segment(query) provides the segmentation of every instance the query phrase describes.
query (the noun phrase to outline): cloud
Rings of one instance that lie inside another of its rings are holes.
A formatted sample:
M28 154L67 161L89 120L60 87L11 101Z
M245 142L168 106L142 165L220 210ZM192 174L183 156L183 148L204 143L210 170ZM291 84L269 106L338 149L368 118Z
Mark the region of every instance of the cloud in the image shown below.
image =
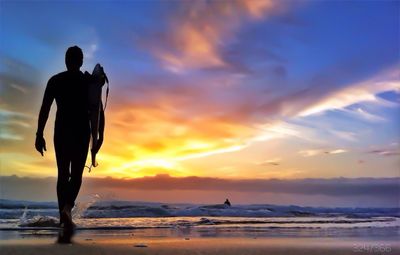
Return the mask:
M350 141L352 142L357 141L357 134L353 132L345 131L333 130L329 130L329 132L333 134L337 137L344 140Z
M112 175L136 177L160 173L168 173L174 176L186 176L191 174L191 169L185 167L185 160L241 150L257 142L289 137L318 143L321 139L313 128L289 123L282 120L296 117L298 112L317 101L319 95L311 88L301 92L282 91L283 96L272 96L261 93L251 87L243 91L241 86L236 86L235 82L241 84L246 83L246 78L231 77L227 80L232 82L233 86L219 86L222 77L212 75L193 80L193 78L184 76L176 77L157 75L149 77L143 75L133 80L134 85L124 89L122 95L120 91L115 91L110 101L110 106L106 114L107 122L105 142L99 156L100 167L95 170L101 176ZM6 134L17 135L3 137L3 139L21 139L30 130L25 127L34 125L32 120L7 118L7 125L11 125ZM344 153L344 148L335 148L327 150L304 150L298 153L303 156L311 156L325 154ZM343 131L336 135L353 142L356 135ZM25 162L24 170L31 164L30 170L39 167L37 161ZM20 152L29 151L29 156L33 151L32 146L25 146ZM391 86L382 86L382 90L394 88ZM17 149L7 145L9 150ZM348 86L361 86L357 83ZM34 138L32 133L29 138ZM29 145L34 143L27 141Z
M400 150L399 143L395 142L393 142L387 145L377 146L373 146L372 149L368 150L367 153L370 154L375 154L381 156L399 156L400 154Z
M347 152L347 150L343 149L334 149L330 150L316 149L312 149L308 150L302 150L298 152L298 153L304 157L309 157L324 154L338 154Z
M268 0L236 0L228 2L220 1L201 1L185 2L178 6L176 12L170 16L168 32L164 33L160 38L163 43L153 46L153 50L155 54L164 64L167 69L174 72L180 72L186 69L209 68L218 68L227 67L230 65L223 56L222 49L233 40L237 31L243 22L251 19L255 21L274 11L279 6L278 1Z
M281 159L279 158L272 158L274 159L269 159L262 162L259 162L255 164L258 165L262 165L260 166L267 165L277 166L281 164Z
M228 196L234 203L276 203L283 204L294 203L300 205L308 204L329 206L376 206L395 207L399 198L400 178L360 178L350 179L346 178L324 179L298 179L290 180L268 179L229 179L198 177L194 176L178 178L164 175L128 179L100 178L84 178L82 190L79 200L97 193L101 196L112 193L114 199L140 200L145 201L207 203L222 202ZM2 199L22 199L41 200L45 199L56 200L56 178L52 177L46 178L34 178L11 176L0 176L0 182L2 186Z
M400 154L400 150L398 149L385 149L387 150L381 149L376 149L378 150L374 150L368 151L368 153L381 155L382 156L399 156Z
M373 114L364 109L360 107L357 107L353 109L344 108L340 109L340 111L350 115L351 116L361 119L371 122L382 122L387 120L385 118L378 115Z
M23 140L23 137L22 136L10 133L8 133L2 130L1 134L0 135L0 140L19 140L19 141Z
M301 110L298 114L300 116L306 116L323 112L328 110L341 109L354 104L362 102L370 102L383 105L389 105L389 102L377 97L376 94L387 91L400 91L400 72L398 68L394 68L389 70L385 70L383 73L365 81L347 86L341 89L336 90L326 95L319 98L313 103ZM366 116L365 112L361 112L364 113L364 117ZM369 118L372 117L368 115Z
M361 116L365 119L373 122L381 121L385 121L385 118L372 114L366 111L361 108L357 108L355 111Z
M302 151L297 152L301 155L305 157L315 156L316 155L321 154L321 151L319 150L300 150Z
M101 186L113 188L121 188L153 190L223 190L245 192L265 192L284 193L319 194L335 196L370 195L386 195L399 193L400 178L361 178L349 179L345 178L327 179L308 179L286 180L276 180L250 179L238 180L190 176L191 177L172 177L168 175L156 175L158 176L129 179L95 178L89 180L93 183L87 185L94 186Z
M24 94L26 94L28 91L26 88L20 85L13 83L9 85L11 86L9 87L13 88L18 91Z
M190 108L185 111L177 111L172 109L184 109L179 106L179 100L175 101L155 101L152 107L133 103L125 103L120 107L114 107L113 112L108 118L108 130L105 138L111 137L104 146L108 154L115 155L120 159L104 157L105 164L112 166L113 171L125 171L130 174L131 169L136 169L138 175L144 174L140 169L144 169L151 165L170 169L171 173L181 175L178 165L180 160L237 150L246 145L245 137L252 135L253 130L239 122L230 121L222 116L213 116L205 112L196 114L190 118Z
M24 139L21 130L23 131L30 127L29 121L33 118L29 115L21 112L18 112L2 109L0 104L0 141L8 140L21 141Z
M98 49L98 45L95 43L90 44L88 47L87 47L83 49L84 53L85 60L86 59L92 60L94 58L95 54Z
M297 115L308 107L319 102L319 90L308 89L301 92L286 92L281 96L265 98L265 94L259 93L255 90L242 90L240 86L225 87L219 86L220 76L200 77L194 80L189 77L181 76L155 75L151 77L142 76L133 81L136 85L124 90L124 95L114 95L114 102L109 108L112 114L107 115L106 141L102 158L104 169L109 169L101 174L116 172L122 176L141 176L154 172L146 167L146 162L153 168L158 161L157 166L175 176L182 176L190 173L182 165L182 161L190 159L241 150L257 142L289 137L315 143L324 143L315 128L283 121L283 119L304 118ZM386 77L377 76L372 82L350 84L346 85L356 91L359 86L365 90L371 87L371 94L380 91L395 89L390 75ZM335 154L347 152L343 147L329 149L303 150L299 153L303 156L311 156L323 154ZM359 140L360 135L353 132L342 130L330 130L329 132L342 139L352 142ZM383 83L375 83L380 79ZM246 82L239 79L239 83Z
M347 152L347 150L341 149L335 149L337 150L325 151L326 154L336 154L343 153Z

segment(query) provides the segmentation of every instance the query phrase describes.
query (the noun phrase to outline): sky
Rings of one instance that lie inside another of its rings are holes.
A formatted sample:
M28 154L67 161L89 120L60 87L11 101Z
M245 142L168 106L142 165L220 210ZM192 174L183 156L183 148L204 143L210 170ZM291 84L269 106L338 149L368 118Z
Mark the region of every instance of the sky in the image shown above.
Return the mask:
M400 3L396 1L276 1L265 0L199 1L85 1L79 2L57 1L0 1L0 177L17 178L22 186L23 180L39 183L57 176L52 139L54 124L55 103L45 130L48 151L43 158L34 149L37 118L46 83L51 76L65 70L64 58L67 47L79 45L84 51L84 70L91 71L97 62L103 65L110 81L110 95L106 115L105 142L98 156L99 166L84 174L90 182L106 180L110 183L122 181L139 181L146 177L165 188L155 190L150 200L189 201L189 195L176 195L163 181L177 179L177 189L186 183L192 195L204 202L223 199L228 191L239 201L255 203L269 201L312 204L325 202L338 204L365 203L357 198L360 190L354 189L348 194L324 193L319 187L326 187L326 181L339 188L338 182L353 180L372 185L393 180L399 191L400 159L400 48ZM271 189L248 190L245 185L229 186L231 182L256 182L276 179L289 183L297 181L301 187L308 185L307 180L316 180L320 185L300 199L296 199L297 188L286 188L287 192ZM188 177L221 181L219 185L202 189L190 187L195 182ZM117 197L137 199L143 198L143 192L130 196L111 184L109 190ZM399 192L394 195L382 205L388 206L399 201ZM13 197L8 192L3 180L3 197ZM31 199L52 199L39 195ZM265 194L287 194L279 197ZM360 185L346 183L350 188ZM22 200L22 193L15 196Z

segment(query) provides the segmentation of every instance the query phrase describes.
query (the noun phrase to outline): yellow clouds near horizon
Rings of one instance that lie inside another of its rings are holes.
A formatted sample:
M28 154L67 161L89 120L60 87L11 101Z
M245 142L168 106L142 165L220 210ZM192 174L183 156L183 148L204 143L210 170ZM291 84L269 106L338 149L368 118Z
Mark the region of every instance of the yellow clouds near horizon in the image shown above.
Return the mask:
M109 168L110 172L132 177L151 175L164 172L176 176L192 175L191 170L182 168L180 162L183 160L195 157L202 157L213 154L225 152L241 148L253 132L251 128L244 125L220 118L203 114L198 116L181 117L178 112L172 108L166 109L147 106L128 104L113 110L113 114L108 119L108 130L106 134L107 143L104 148L105 156L99 158L104 160L105 167ZM107 155L119 155L111 157Z

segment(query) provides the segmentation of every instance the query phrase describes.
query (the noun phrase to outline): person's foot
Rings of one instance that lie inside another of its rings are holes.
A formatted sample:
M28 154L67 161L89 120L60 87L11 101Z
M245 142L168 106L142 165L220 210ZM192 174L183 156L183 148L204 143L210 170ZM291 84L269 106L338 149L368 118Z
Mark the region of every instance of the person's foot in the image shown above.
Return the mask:
M69 204L65 205L61 213L61 218L60 223L61 221L61 227L65 228L69 228L73 227L72 214L72 208Z
M59 230L58 236L57 243L62 244L71 244L72 242L72 238L74 234L74 229L72 228L63 228Z

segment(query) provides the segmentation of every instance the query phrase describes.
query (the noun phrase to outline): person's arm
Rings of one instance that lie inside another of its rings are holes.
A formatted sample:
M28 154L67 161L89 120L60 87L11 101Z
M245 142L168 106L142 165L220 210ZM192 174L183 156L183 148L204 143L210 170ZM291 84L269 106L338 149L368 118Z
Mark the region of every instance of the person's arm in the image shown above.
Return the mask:
M46 151L46 145L45 140L43 136L44 129L46 124L51 107L52 103L54 99L53 86L53 79L50 79L45 90L45 91L42 104L39 115L38 122L38 129L37 127L35 146L37 151L43 156L43 150Z

